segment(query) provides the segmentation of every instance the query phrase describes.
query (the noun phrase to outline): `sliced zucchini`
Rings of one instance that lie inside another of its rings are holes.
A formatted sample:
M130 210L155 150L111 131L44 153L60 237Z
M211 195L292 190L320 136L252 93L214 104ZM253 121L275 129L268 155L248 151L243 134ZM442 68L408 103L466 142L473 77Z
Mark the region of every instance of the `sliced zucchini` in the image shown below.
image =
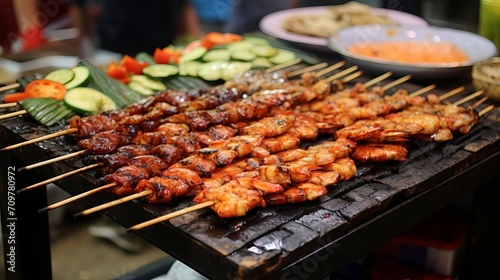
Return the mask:
M203 47L204 46L200 46L194 48L185 54L183 54L180 58L180 63L186 63L184 62L194 61L199 59L204 55L207 53L207 48Z
M202 60L209 62L210 61L221 61L228 60L232 57L231 56L230 52L226 49L215 49L207 52L202 56Z
M264 57L270 57L274 56L278 53L278 49L275 48L271 46L262 45L258 45L251 49L257 56Z
M250 50L240 50L242 51L237 51L231 52L231 58L235 60L246 61L252 61L256 59L257 57L257 55Z
M198 76L199 69L200 69L203 64L202 62L196 61L190 61L188 62L187 62L179 64L179 75L184 76L194 76L194 77Z
M66 94L64 100L64 104L74 111L78 113L85 114L97 114L105 111L117 109L115 102L109 97L103 93L99 91L92 88L82 87L79 87L68 90Z
M278 53L276 55L269 58L270 62L271 62L274 64L281 64L296 58L296 56L294 52L287 50L282 49L278 49Z
M64 68L62 69L58 69L51 72L46 75L45 78L46 79L61 83L62 84L66 84L72 80L75 76L75 72L69 69Z
M165 78L174 75L178 74L178 66L169 64L156 64L154 65L150 65L143 68L143 73L148 76L152 78Z
M68 89L70 89L78 87L82 87L86 85L89 82L90 78L90 72L88 68L84 66L81 65L74 67L71 69L74 73L75 75L73 79L64 85Z
M136 82L141 84L145 87L150 89L154 91L162 91L167 89L167 87L161 82L157 80L152 79L144 75L132 75L130 78L132 82Z
M248 71L252 68L252 64L248 62L233 62L231 63L230 63L224 68L222 73L221 78L226 81L231 79L238 74L243 73Z
M137 81L133 81L131 80L128 84L129 87L134 90L145 96L148 96L153 95L156 91L143 85L143 84Z

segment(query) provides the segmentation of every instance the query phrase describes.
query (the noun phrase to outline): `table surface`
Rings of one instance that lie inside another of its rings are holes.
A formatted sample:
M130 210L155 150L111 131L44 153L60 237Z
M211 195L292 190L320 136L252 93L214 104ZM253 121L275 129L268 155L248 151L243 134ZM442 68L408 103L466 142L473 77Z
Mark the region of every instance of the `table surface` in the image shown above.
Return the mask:
M465 194L473 191L497 176L495 168L500 162L500 110L496 108L484 115L468 135L456 136L453 140L443 143L412 141L408 160L404 162L391 162L380 164L357 164L358 172L355 178L329 187L329 193L316 201L300 204L255 209L242 218L222 219L208 209L203 209L136 231L144 239L208 277L214 279L231 279L286 278L294 276L319 278L327 276L347 263L369 252L382 243L401 233L442 209ZM125 227L129 227L143 222L193 205L189 198L170 206L149 204L139 201L127 202L105 210L107 215ZM19 148L2 154L19 167L79 150L64 137L60 137ZM2 137L0 144L6 146L49 133L61 128L41 128L25 115L2 121L0 127ZM79 159L71 159L24 172L31 178L26 184L43 180L84 166ZM69 193L75 195L96 187L96 171L88 171L57 181L57 185ZM466 86L464 91L448 100L452 102L474 92L468 79L447 82L439 85L434 92L441 94L462 85ZM82 200L91 207L116 199L114 195L104 192ZM423 86L407 82L397 87L413 91ZM492 104L487 101L478 110ZM22 193L17 196L21 203L24 198ZM369 76L362 76L359 81L367 80Z

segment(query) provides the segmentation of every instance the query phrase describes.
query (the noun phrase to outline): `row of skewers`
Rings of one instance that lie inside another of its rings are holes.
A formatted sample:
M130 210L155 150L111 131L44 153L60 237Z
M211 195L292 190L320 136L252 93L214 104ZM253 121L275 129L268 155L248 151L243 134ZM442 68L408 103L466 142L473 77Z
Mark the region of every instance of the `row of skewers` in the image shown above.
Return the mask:
M420 95L433 89L433 85L410 94L402 88L389 96L383 92L411 78L407 76L383 86L374 86L391 74L387 73L363 84L358 83L348 89L345 83L358 76L358 72L341 79L357 69L352 67L322 80L323 71L313 72L308 69L302 73L300 79L290 79L290 72L250 72L206 91L166 91L141 103L100 115L73 119L68 130L62 133L71 133L81 150L73 156L82 156L88 165L83 170L99 168L100 187L48 207L40 211L53 209L80 198L106 189L118 195L121 199L83 211L80 215L92 213L123 202L140 198L151 203L169 203L181 197L190 196L197 205L188 211L210 206L221 218L241 216L256 207L314 200L328 192L327 188L341 181L348 180L356 175L356 162L398 160L405 160L408 152L407 145L412 137L436 141L448 141L457 133L467 134L485 111L478 114L474 110L484 99L468 108L458 106L481 94L481 92L452 104L442 104L443 100L463 90L463 87L442 96L430 94L425 97ZM135 230L173 217L169 215L130 228ZM45 181L20 190L27 190L53 181ZM327 68L327 72L342 67L343 62ZM31 167L53 162L52 160Z

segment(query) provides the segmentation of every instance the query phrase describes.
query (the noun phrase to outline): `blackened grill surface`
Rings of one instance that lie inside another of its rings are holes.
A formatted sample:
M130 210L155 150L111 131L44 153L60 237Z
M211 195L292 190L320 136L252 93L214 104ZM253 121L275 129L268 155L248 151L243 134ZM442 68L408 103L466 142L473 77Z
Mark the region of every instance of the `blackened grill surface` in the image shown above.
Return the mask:
M444 205L457 195L474 189L483 181L494 176L492 166L499 163L500 139L500 110L496 108L481 118L479 124L468 134L443 143L413 141L407 161L399 163L358 164L358 175L351 180L329 187L329 193L316 201L293 205L257 209L240 218L222 219L207 208L137 231L143 238L207 276L216 279L248 279L300 277L301 273L310 277L323 277L353 258L362 250L369 250L380 240L388 238L384 231L394 234L410 226L404 215L420 210L422 218L439 208L438 204ZM193 204L187 197L172 206L156 205L139 202L132 202L109 209L105 213L126 227L185 208ZM10 153L23 164L30 164L79 150L69 137L65 136L20 148ZM2 137L1 144L5 146L60 130L62 126L48 129L39 126L26 115L2 121L0 127ZM57 185L74 195L95 187L98 174L94 170L62 180ZM40 180L84 166L78 158L43 167L35 171ZM113 195L104 193L87 198L85 202L91 207L117 198ZM420 87L412 84L400 85L410 91ZM402 224L389 230L387 226L394 222ZM455 98L460 99L472 91L468 90ZM433 201L436 205L425 205Z

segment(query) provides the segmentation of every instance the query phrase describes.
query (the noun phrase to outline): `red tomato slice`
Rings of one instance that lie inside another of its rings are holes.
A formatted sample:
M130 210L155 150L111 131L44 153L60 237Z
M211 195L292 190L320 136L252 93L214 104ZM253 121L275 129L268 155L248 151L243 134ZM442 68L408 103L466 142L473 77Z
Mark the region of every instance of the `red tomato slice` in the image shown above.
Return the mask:
M112 60L109 65L107 71L108 76L109 76L115 79L119 80L124 83L128 83L129 79L129 74L126 67L122 65L118 65L114 62Z
M153 55L153 58L156 63L163 64L169 64L171 60L172 54L172 52L168 51L165 49L156 48L156 49Z
M206 46L210 46L212 47L216 45L226 44L242 40L243 37L241 35L230 33L210 32L204 36L203 41Z
M143 68L147 66L149 64L145 62L141 62L132 57L126 54L118 64L124 66L129 74L142 74L142 72Z
M67 91L66 87L62 84L51 80L39 79L40 80L35 80L29 83L25 88L25 92L29 97L36 98L34 97L43 98L53 98L57 100L63 100L64 96Z

